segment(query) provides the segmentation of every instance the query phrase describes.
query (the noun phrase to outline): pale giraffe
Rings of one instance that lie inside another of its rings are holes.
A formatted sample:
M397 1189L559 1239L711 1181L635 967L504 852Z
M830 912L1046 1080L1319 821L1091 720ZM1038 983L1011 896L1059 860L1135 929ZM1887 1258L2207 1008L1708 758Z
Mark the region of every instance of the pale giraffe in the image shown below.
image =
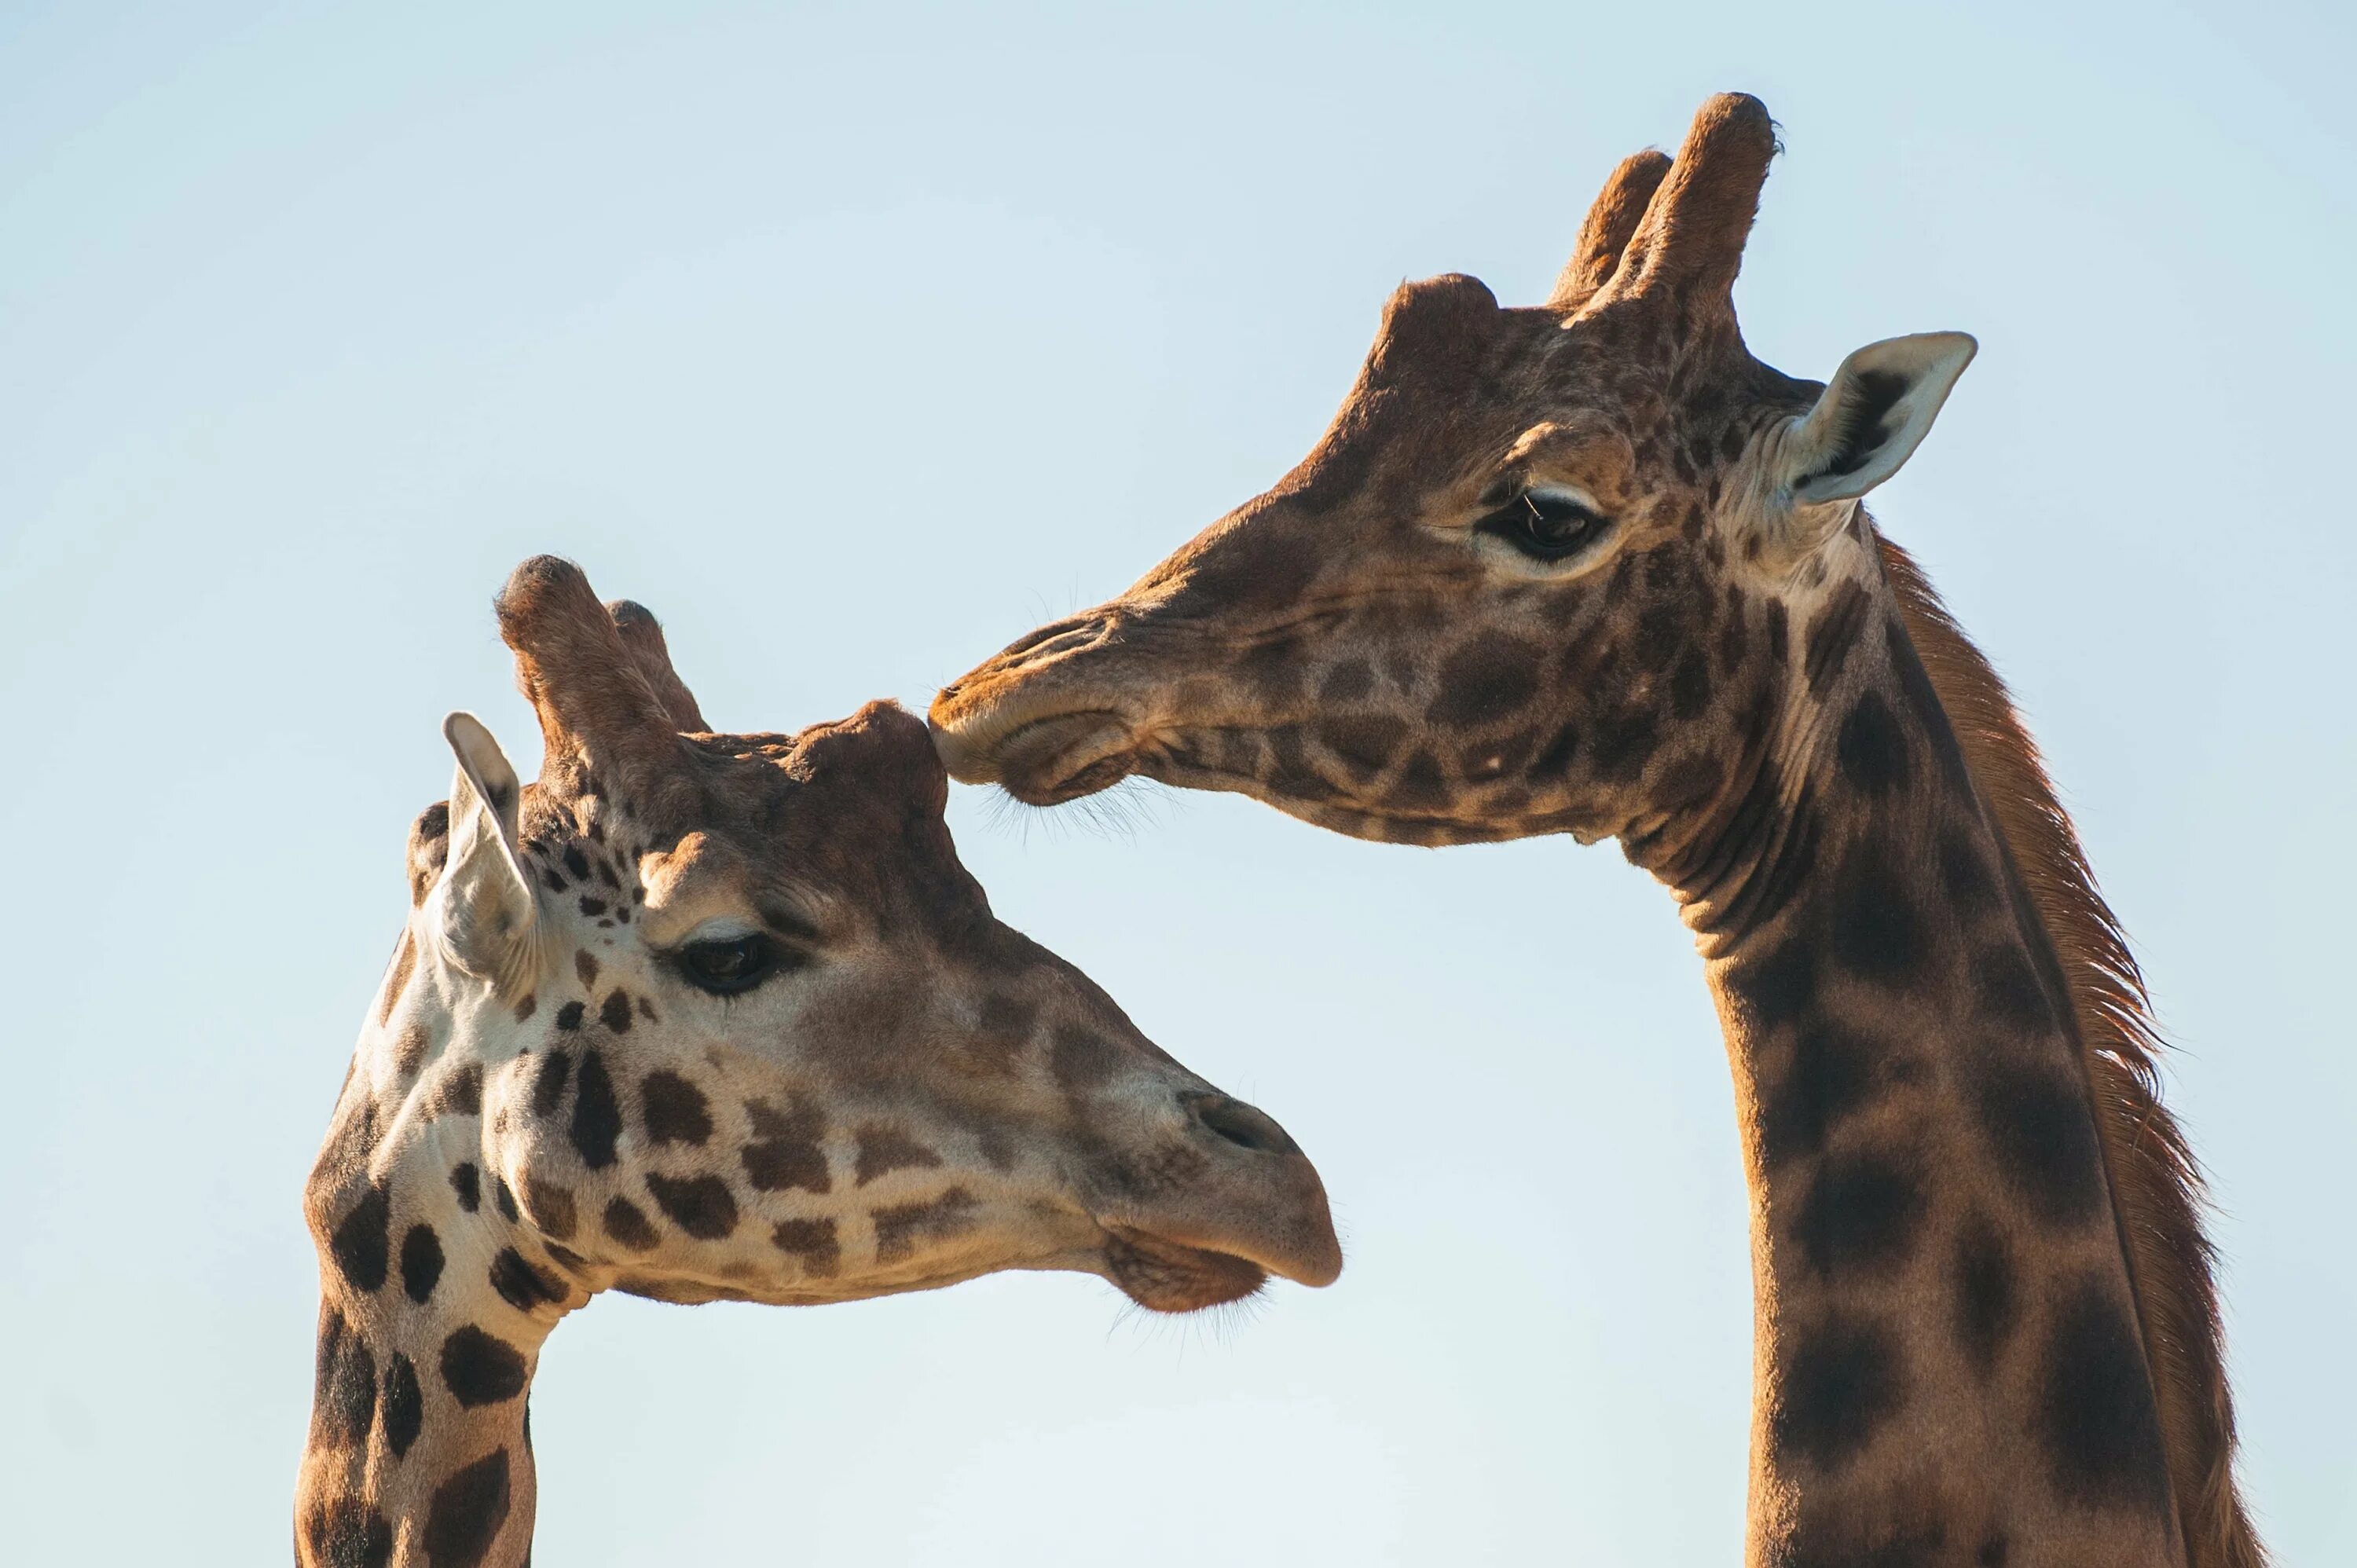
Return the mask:
M1757 1564L2258 1564L2233 1477L2233 1423L2195 1164L2158 1095L2144 986L2000 683L1859 502L1914 450L1975 348L1960 333L1902 338L1858 349L1826 385L1784 377L1747 352L1730 295L1776 138L1758 101L1728 95L1705 104L1675 161L1646 152L1614 172L1547 304L1503 310L1478 280L1450 275L1400 288L1355 388L1309 457L1105 606L1038 630L942 692L931 720L952 775L1048 805L1131 776L1249 794L1312 822L1368 838L1435 845L1558 832L1620 843L1674 892L1706 963L1735 1075L1754 1222L1756 1369L1748 1539Z
M1149 1309L1183 1312L1247 1295L1271 1273L1323 1285L1341 1261L1318 1175L1288 1136L1263 1112L1221 1094L1152 1045L1085 976L999 922L957 858L942 815L947 784L921 723L888 703L794 735L711 735L642 608L600 606L576 567L544 557L519 567L498 601L499 622L544 729L542 779L523 789L484 727L462 713L445 725L458 763L450 800L420 816L410 836L408 923L361 1038L304 1206L320 1252L322 1297L314 1412L295 1505L296 1559L305 1565L509 1565L528 1559L536 1496L525 1403L541 1346L561 1317L608 1287L670 1300L819 1304L941 1286L1004 1268L1094 1272Z

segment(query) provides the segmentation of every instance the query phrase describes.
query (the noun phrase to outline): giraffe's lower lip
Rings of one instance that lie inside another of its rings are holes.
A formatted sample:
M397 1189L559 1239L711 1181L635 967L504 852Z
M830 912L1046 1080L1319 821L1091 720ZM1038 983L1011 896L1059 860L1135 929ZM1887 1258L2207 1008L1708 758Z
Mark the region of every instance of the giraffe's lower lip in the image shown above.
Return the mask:
M1193 1312L1241 1299L1259 1291L1269 1278L1265 1269L1245 1258L1180 1243L1127 1226L1110 1226L1104 1257L1109 1279L1133 1301L1150 1310L1176 1314Z
M1094 711L1060 714L1027 723L1002 738L992 750L990 763L999 784L1017 799L1034 806L1050 806L1101 790L1117 782L1131 770L1134 743L1128 725L1113 713Z

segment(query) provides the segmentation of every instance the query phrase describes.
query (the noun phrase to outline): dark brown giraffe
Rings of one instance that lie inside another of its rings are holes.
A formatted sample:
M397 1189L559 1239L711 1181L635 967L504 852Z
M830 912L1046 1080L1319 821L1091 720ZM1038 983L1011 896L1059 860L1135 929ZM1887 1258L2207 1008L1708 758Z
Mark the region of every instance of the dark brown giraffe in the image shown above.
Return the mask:
M2233 1479L2233 1425L2194 1162L2160 1103L2143 984L1999 682L1859 503L1915 449L1975 349L1958 333L1900 338L1858 349L1826 385L1788 378L1749 356L1730 293L1776 141L1761 104L1732 95L1706 103L1675 162L1647 152L1615 171L1546 305L1502 310L1478 280L1450 275L1401 288L1355 388L1316 451L1272 489L1219 521L1112 603L1037 631L941 693L931 720L952 774L1047 805L1130 776L1253 795L1308 821L1367 838L1434 845L1555 832L1612 839L1675 893L1721 1006L1753 1194L1757 1344L1749 1551L1760 1564L2258 1564Z
M1149 1043L1086 977L995 919L942 823L946 781L921 723L888 703L794 735L711 735L643 609L599 605L576 568L545 557L519 567L497 605L544 736L543 778L523 788L485 729L465 714L445 726L459 764L450 800L420 816L409 840L410 918L359 1046L305 1199L323 1282L315 1406L296 1500L296 1557L304 1565L515 1564L529 1557L536 1486L524 1408L540 1346L561 1317L608 1287L669 1300L818 1304L940 1286L1003 1268L1095 1272L1147 1308L1181 1313L1248 1294L1272 1272L1318 1285L1335 1277L1340 1258L1316 1171L1270 1118L1219 1093Z

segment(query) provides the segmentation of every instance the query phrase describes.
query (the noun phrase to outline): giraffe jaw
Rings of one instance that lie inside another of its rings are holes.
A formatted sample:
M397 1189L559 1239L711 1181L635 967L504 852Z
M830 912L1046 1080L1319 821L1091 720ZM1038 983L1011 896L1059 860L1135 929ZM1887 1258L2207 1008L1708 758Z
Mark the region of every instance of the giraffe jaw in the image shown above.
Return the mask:
M1012 796L1028 805L1051 806L1107 789L1127 776L1135 767L1136 743L1129 725L1114 713L1099 710L1059 714L1024 723L981 746L961 741L936 726L936 744L959 754L953 775L967 782L997 782Z
M1130 1227L1107 1226L1108 1240L1103 1254L1105 1277L1135 1303L1149 1310L1176 1315L1195 1312L1253 1296L1262 1289L1270 1276L1258 1263L1234 1254L1191 1246Z

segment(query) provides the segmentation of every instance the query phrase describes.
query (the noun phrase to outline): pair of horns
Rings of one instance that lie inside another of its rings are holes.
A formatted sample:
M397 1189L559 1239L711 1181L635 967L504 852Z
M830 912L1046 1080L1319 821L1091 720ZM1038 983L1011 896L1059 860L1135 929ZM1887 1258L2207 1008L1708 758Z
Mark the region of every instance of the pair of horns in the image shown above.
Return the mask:
M1770 161L1777 150L1774 124L1760 100L1744 94L1720 94L1700 108L1674 160L1651 150L1631 156L1615 168L1587 215L1573 256L1561 274L1549 305L1574 314L1613 300L1650 295L1711 298L1729 297Z
M677 765L679 734L708 731L695 699L673 668L663 635L652 613L630 600L601 605L577 565L544 554L517 566L494 603L502 639L515 653L520 686L537 712L549 763L571 757L604 772L661 775Z

